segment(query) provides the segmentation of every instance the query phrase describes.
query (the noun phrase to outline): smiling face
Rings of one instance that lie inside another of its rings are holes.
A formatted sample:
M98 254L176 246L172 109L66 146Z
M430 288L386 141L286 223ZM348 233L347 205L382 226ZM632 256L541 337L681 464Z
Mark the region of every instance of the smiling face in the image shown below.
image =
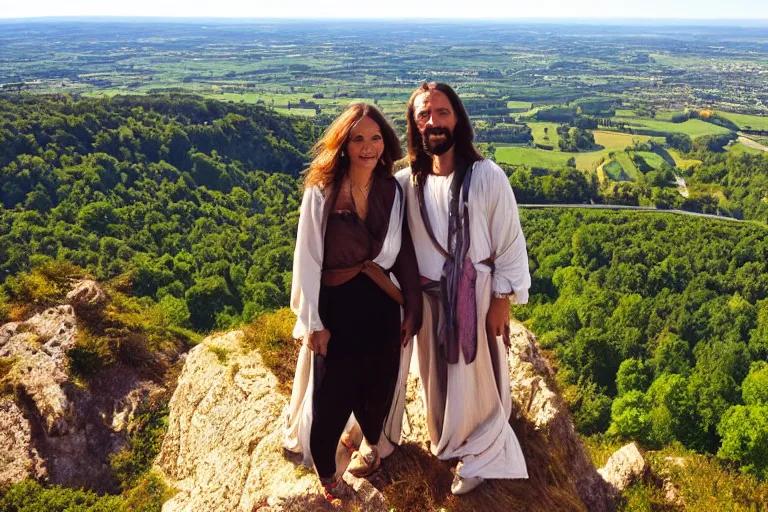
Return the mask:
M457 118L449 98L439 90L430 90L418 96L414 102L414 121L422 137L424 150L431 155L442 155L451 149L454 145L453 132L457 123Z
M347 151L349 155L350 162L350 166L355 167L361 167L367 169L374 169L385 149L384 140L379 126L370 116L364 116L351 128L347 145Z

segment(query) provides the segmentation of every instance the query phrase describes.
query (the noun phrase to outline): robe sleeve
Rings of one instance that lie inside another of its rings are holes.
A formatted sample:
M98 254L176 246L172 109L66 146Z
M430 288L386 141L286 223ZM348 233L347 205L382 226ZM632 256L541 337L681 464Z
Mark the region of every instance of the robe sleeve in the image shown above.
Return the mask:
M319 298L324 247L323 242L322 216L324 197L319 187L314 186L305 190L301 206L293 264L293 270L290 307L297 317L297 321L293 333L294 338L303 338L309 332L319 331L324 328L319 313Z
M488 201L484 201L491 239L492 252L495 256L492 287L494 292L507 294L513 293L512 302L518 304L528 303L528 292L531 282L525 238L521 228L518 208L511 185L502 169L492 162L487 160L482 163L487 166L487 170L483 175L485 188L482 192Z

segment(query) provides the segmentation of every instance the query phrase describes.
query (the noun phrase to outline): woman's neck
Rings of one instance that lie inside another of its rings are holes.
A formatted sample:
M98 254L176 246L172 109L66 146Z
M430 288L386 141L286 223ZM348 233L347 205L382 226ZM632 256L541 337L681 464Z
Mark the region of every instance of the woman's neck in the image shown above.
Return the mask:
M368 185L372 177L373 173L373 169L368 169L360 167L351 166L348 173L350 181L354 184L360 187L364 187Z

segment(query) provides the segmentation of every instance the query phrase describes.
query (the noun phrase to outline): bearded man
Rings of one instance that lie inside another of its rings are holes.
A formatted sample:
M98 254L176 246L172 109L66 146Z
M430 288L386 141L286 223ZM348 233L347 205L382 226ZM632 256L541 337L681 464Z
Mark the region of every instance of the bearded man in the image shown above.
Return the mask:
M507 176L495 163L482 157L473 145L472 125L460 98L449 85L434 82L422 84L410 98L407 110L407 139L410 167L396 174L405 192L408 224L415 248L423 292L423 323L415 338L419 374L423 387L432 453L441 459L460 459L451 489L454 494L463 494L475 488L485 479L528 478L526 464L517 438L509 423L511 400L506 345L509 341L510 300L521 305L527 302L530 279L525 241L521 228L516 201Z

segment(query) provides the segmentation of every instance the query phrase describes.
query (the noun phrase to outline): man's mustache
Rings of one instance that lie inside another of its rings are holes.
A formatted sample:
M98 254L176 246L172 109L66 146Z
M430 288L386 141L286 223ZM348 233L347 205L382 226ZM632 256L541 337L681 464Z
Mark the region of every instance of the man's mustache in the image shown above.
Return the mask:
M442 127L429 127L424 130L423 139L423 147L424 151L434 156L440 156L450 150L454 143L452 132L448 128ZM430 138L432 136L442 136L442 140L436 141L433 142Z
M438 136L441 135L445 137L449 137L451 135L450 130L444 127L430 127L425 129L424 133L424 137L427 138L434 135Z

